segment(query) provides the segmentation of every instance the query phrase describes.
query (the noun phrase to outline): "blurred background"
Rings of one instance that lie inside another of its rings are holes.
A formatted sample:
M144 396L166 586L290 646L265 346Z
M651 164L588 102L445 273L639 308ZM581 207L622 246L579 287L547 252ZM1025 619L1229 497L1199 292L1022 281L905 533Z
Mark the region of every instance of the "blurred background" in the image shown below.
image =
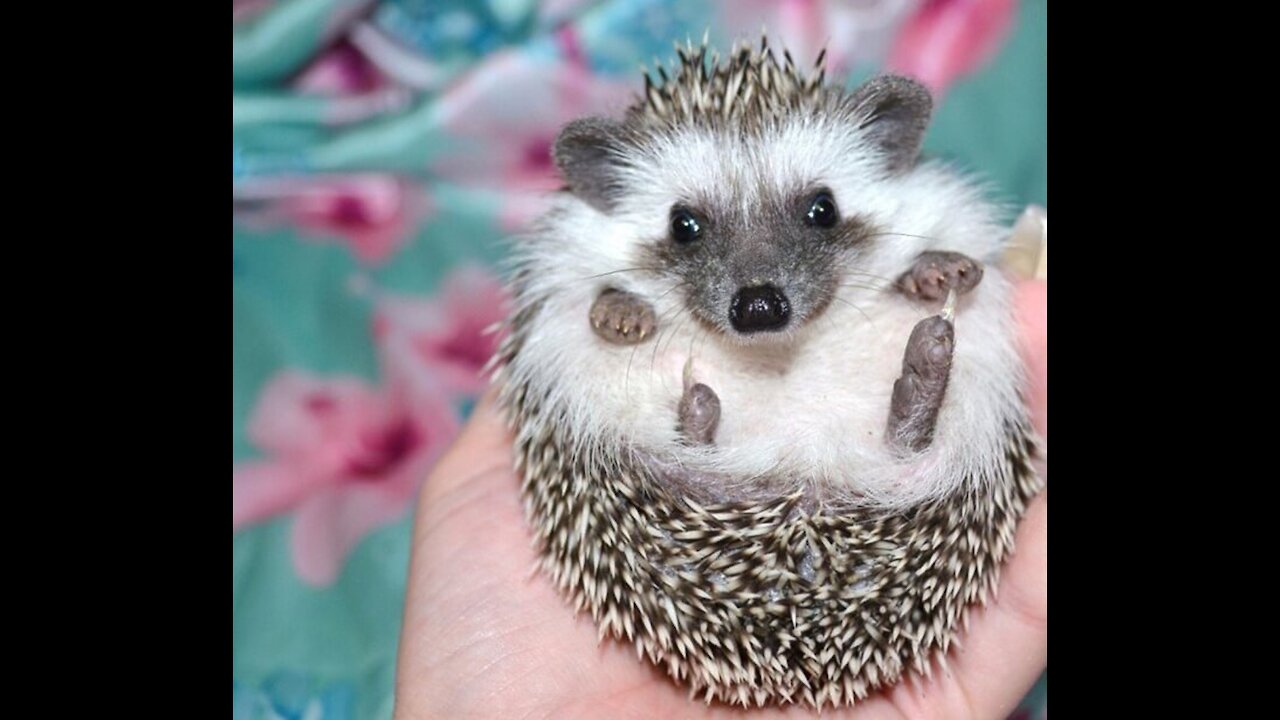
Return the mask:
M539 212L547 192L559 186L548 152L560 125L585 114L619 114L641 87L640 67L673 57L672 42L709 35L724 50L739 36L757 40L762 26L802 64L827 47L828 75L854 85L880 69L908 73L931 85L939 102L925 152L948 159L988 180L993 198L1008 204L1010 222L1026 203L1046 204L1046 3L1042 0L720 0L700 2L667 0L236 0L233 7L233 718L389 719L415 491L455 434L483 385L478 373L494 347L481 330L502 317L504 296L499 268L506 240ZM1046 678L1042 678L1014 717L1045 716Z

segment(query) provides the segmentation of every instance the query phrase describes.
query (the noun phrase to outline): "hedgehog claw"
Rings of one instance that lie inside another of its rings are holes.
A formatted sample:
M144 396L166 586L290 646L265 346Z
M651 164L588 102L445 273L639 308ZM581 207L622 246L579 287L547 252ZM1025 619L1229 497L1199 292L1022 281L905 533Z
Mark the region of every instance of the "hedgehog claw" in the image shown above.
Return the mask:
M897 286L909 298L927 301L939 301L947 297L949 290L954 290L959 294L965 294L977 286L983 275L982 265L968 256L953 252L929 251L920 254L911 269L898 278Z
M951 322L939 316L932 316L919 322L911 333L904 356L902 374L893 387L886 437L890 445L899 451L918 452L925 450L932 442L938 416L948 383L954 348L954 328Z
M595 334L607 342L620 345L633 345L642 342L653 335L656 325L656 315L651 305L636 295L623 291L610 288L602 291L590 309L589 320Z

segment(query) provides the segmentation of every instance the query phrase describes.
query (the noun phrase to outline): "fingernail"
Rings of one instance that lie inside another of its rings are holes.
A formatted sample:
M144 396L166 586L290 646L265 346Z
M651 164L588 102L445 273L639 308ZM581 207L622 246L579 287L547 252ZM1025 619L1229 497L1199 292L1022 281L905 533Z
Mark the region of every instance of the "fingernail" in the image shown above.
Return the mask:
M1029 205L1021 215L1012 230L1001 261L1002 267L1014 278L1047 280L1047 209L1036 205Z

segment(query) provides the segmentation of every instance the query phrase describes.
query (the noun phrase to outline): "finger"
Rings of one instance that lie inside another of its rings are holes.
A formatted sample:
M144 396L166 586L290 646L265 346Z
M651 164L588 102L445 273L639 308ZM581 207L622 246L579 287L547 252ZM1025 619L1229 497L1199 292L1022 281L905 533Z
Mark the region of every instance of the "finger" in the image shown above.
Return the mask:
M1004 569L996 598L985 606L972 609L969 631L964 635L951 663L952 677L958 694L962 696L971 717L1007 717L1035 683L1047 665L1047 490L1032 502L1017 532L1014 554Z
M506 469L511 467L511 437L504 414L497 400L497 390L491 387L477 403L461 433L437 463L424 484L421 502L429 502L429 498L446 494L471 479L499 468Z
M1020 349L1028 371L1027 398L1035 428L1040 435L1047 438L1047 281L1032 280L1020 283L1015 289L1015 304L1020 334Z
M509 437L502 412L490 393L478 403L462 432L442 458L424 485L415 518L397 668L396 718L453 717L462 713L442 710L490 686L475 679L475 674L488 675L497 683L510 682L510 668L495 668L491 653L496 643L487 640L496 630L523 630L518 609L526 610L554 588L547 586L536 591L522 584L534 562L534 551L524 526L517 481L511 469ZM528 645L546 640L539 632L523 632L498 640L496 644L522 657L532 657ZM497 709L495 716L507 714Z

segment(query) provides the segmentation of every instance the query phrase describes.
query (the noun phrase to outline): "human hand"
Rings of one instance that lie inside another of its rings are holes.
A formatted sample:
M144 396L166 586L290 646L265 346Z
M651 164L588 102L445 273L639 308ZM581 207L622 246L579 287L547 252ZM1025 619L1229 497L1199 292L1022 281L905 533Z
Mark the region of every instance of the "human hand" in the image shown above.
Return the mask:
M510 437L491 393L479 404L465 430L426 481L419 498L397 672L395 718L538 717L571 718L734 717L749 713L756 718L813 715L801 705L748 711L720 704L704 705L626 645L614 641L597 642L597 631L588 614L577 616L544 575L533 572L536 559L512 468ZM915 677L850 708L824 712L824 717L873 720L877 718L1003 718L1012 711L1046 666L1046 577L1047 489L1032 502L1017 531L1016 552L1004 569L995 601L973 610L968 631L948 657L948 669L927 679ZM1047 353L1046 282L1028 281L1018 285L1016 300L1030 383L1027 395L1038 432L1047 434Z

